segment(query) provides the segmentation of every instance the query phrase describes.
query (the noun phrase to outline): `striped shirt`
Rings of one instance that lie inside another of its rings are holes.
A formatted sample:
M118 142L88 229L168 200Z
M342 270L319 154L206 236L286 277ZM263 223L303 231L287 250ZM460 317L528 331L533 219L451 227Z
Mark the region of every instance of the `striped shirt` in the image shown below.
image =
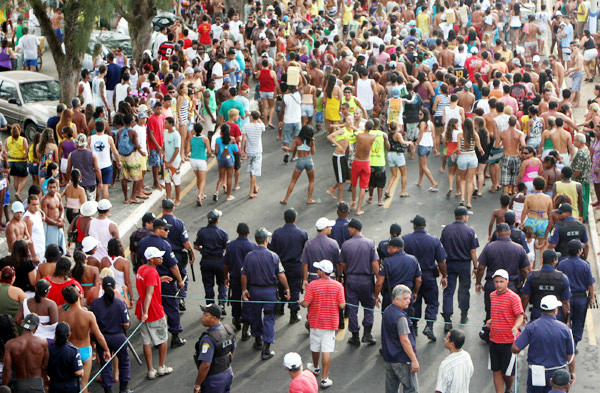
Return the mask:
M509 289L501 295L494 291L490 294L491 308L491 317L490 340L495 343L500 344L510 344L514 343L516 337L513 336L512 329L516 320L517 316L524 313L522 303L520 298L516 293Z
M341 283L335 280L328 278L320 278L309 283L306 289L304 300L310 304L308 312L308 320L311 328L315 329L338 330L339 324L339 305L345 303L344 289Z
M473 364L469 353L464 350L459 351L451 354L444 359L440 365L435 390L444 393L462 393L469 392L469 388L470 380L473 374L474 370Z
M246 124L242 128L242 134L246 136L246 154L261 154L263 150L262 145L262 133L265 132L265 127L263 123L255 123L251 122Z

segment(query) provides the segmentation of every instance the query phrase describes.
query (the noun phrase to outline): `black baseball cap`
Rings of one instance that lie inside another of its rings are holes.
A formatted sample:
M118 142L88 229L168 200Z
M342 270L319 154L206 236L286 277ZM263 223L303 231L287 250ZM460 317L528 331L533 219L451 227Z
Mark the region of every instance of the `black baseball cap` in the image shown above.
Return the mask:
M175 205L174 203L171 199L165 198L167 199L163 199L162 204L162 208L168 210L169 210L173 209Z
M392 237L388 242L388 246L391 247L395 247L402 248L404 247L404 243L402 239L399 237Z
M142 218L142 223L144 224L148 223L153 222L156 217L153 213L149 212L146 212Z
M153 220L153 227L154 229L161 228L169 228L172 226L166 222L167 221L161 218L157 218Z
M582 242L578 239L573 239L569 241L568 245L568 249L569 253L572 252L576 252L584 248L584 246Z
M410 222L414 224L416 226L421 227L426 226L426 219L423 217L419 215L416 215Z
M353 218L348 224L348 228L353 228L359 231L363 230L362 229L362 223L359 219Z
M496 226L496 231L497 233L504 232L510 232L510 228L508 224L506 223L501 223Z
M209 304L206 306L201 306L201 310L204 312L208 313L219 319L221 318L221 309L217 304L211 303L213 304Z
M217 209L213 209L207 213L207 216L208 220L213 221L215 221L222 216L222 211L221 211Z
M573 208L572 208L571 204L567 203L562 203L555 211L555 212L560 213L572 213Z
M548 249L544 251L542 256L543 258L543 262L549 262L554 261L554 260L559 258L561 255L562 254L558 253L552 249Z
M514 224L516 220L516 216L514 212L512 211L508 211L506 212L505 213L505 222L510 225Z
M467 215L468 215L468 211L466 207L462 206L458 206L460 207L455 208L454 212L454 216L457 217L461 217Z
M265 239L268 237L272 236L272 233L267 230L266 228L262 227L260 228L258 228L255 232L255 238Z

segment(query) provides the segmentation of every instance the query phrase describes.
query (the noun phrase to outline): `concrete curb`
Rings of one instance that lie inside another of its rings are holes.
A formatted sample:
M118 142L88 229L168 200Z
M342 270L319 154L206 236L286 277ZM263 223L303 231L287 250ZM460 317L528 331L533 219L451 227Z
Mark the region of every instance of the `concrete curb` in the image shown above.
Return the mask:
M591 238L593 256L596 263L596 267L597 275L600 279L600 258L598 254L600 251L600 239L598 235L596 220L594 213L594 208L590 203L588 207L588 216L589 236L590 240Z

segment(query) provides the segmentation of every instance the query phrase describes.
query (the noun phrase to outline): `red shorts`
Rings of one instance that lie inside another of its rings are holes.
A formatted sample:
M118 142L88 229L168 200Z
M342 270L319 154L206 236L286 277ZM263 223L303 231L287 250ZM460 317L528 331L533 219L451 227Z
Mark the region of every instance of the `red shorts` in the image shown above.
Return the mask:
M371 171L370 161L367 160L363 161L358 160L354 160L352 165L351 174L351 183L353 187L356 187L359 179L360 179L359 188L364 189L370 188L369 186Z

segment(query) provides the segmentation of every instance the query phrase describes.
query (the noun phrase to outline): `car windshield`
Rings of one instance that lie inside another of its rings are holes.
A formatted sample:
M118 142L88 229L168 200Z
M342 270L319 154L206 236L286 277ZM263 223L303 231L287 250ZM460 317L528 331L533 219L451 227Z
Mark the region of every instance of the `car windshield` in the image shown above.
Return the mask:
M31 103L47 101L55 101L59 99L60 89L59 82L51 80L49 81L40 81L21 83L20 88L24 103Z
M97 37L97 41L103 44L109 50L113 51L119 47L123 47L123 52L125 56L130 57L132 56L132 50L131 43L129 39L115 39L108 37Z

